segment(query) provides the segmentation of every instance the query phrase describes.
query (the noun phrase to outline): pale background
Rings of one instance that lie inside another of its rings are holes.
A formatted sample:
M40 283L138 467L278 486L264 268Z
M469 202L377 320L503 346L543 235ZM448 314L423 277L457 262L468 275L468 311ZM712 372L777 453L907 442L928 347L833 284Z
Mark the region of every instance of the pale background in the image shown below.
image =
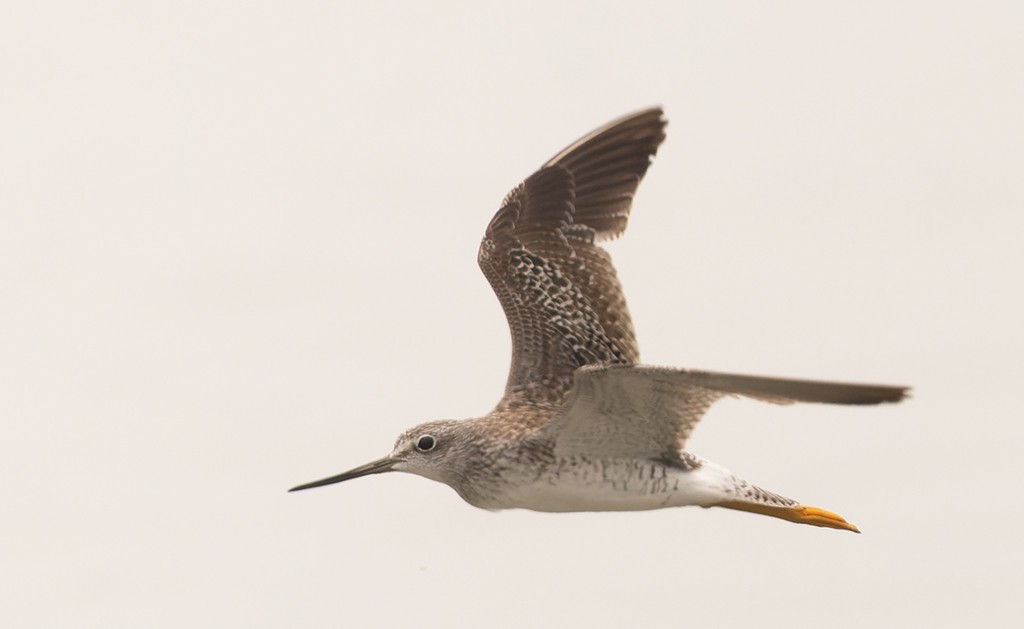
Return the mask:
M1019 619L1022 583L1022 357L1024 11L1016 2L547 3L141 2L6 2L0 3L0 624L5 627L648 626L1009 626ZM732 371L913 385L913 400L884 408L788 407L732 402L717 407L697 431L690 449L782 494L842 513L864 530L859 536L726 511L690 509L620 514L489 513L469 507L445 486L397 473L293 495L284 490L386 454L399 431L427 419L481 415L498 400L508 362L509 338L499 306L475 264L477 240L506 191L564 145L615 116L659 102L670 119L668 138L639 193L628 235L611 246L633 311L645 362Z

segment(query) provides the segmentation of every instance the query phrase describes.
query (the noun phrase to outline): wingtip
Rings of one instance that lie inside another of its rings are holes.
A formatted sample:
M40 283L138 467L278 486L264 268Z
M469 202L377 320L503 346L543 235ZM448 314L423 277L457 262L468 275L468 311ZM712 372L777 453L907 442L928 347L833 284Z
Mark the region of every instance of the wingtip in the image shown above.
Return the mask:
M868 405L879 404L893 404L901 402L910 398L911 387L905 386L871 385L867 385L868 391L862 399L851 403Z

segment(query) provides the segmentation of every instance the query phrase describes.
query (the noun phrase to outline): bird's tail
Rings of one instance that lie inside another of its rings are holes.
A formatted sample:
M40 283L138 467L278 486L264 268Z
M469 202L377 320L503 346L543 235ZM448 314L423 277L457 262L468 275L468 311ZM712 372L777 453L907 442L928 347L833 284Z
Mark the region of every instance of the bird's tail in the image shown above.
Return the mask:
M716 506L774 517L797 523L829 528L840 529L860 533L859 529L839 515L820 508L800 504L792 500L767 491L750 484L732 500L717 503L711 506Z

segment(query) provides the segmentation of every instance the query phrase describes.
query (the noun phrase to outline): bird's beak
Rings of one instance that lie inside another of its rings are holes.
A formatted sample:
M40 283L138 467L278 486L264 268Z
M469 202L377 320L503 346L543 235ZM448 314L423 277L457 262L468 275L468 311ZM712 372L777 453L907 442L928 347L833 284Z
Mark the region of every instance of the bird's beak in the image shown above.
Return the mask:
M336 483L368 475L391 471L398 461L390 455L358 467L338 475L294 487L289 492L308 489Z

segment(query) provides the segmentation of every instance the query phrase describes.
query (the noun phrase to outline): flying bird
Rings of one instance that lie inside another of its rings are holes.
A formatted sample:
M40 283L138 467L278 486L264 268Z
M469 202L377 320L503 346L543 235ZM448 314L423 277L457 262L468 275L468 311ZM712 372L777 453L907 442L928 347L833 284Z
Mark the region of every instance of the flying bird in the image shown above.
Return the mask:
M468 503L487 510L521 508L547 512L645 510L681 506L722 507L775 517L797 523L860 532L838 514L803 504L748 482L721 466L684 450L689 435L713 403L726 396L739 396L780 404L804 402L869 406L904 399L906 387L784 379L641 365L634 329L611 259L600 243L624 233L635 193L666 133L662 109L650 108L615 120L567 146L509 193L485 230L477 260L504 310L512 336L511 365L503 397L489 414L474 419L429 421L402 432L389 455L343 473L291 489L302 490L385 472L409 472L449 485Z

